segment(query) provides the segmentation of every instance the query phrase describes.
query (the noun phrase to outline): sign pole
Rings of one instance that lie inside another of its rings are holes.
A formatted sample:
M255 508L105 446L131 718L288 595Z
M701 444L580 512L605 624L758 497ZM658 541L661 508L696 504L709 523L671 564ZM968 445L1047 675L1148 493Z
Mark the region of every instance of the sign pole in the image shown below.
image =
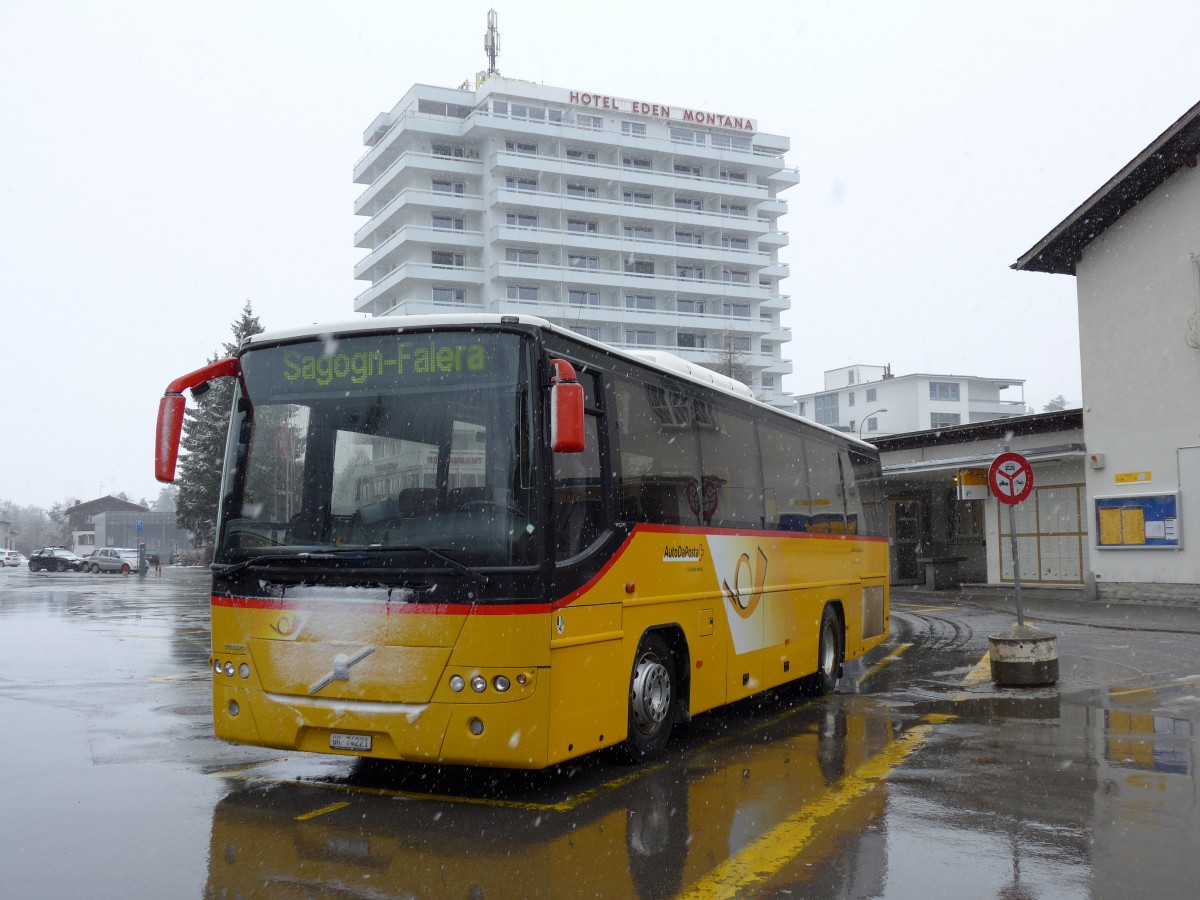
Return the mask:
M1025 626L1023 615L1020 570L1015 504L1008 504L1008 510L1014 572L1015 598L1018 626Z
M993 462L988 473L989 488L997 501L1009 507L1009 526L1013 562L1017 624L1008 630L989 637L989 651L993 681L999 686L1034 686L1055 684L1058 676L1058 656L1055 636L1025 623L1022 603L1019 547L1015 506L1027 499L1032 493L1034 477L1032 466L1026 458L1009 450L1007 439L1003 451Z

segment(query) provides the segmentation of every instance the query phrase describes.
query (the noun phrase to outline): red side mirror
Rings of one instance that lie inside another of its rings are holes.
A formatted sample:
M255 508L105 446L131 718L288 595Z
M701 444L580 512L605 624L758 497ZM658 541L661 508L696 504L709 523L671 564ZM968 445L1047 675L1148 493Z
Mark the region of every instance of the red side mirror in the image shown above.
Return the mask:
M236 376L238 369L238 359L232 357L219 360L179 378L169 384L160 402L155 445L155 478L161 482L170 483L174 480L185 407L184 390L202 385L215 378Z
M578 383L573 367L563 359L551 359L556 371L551 388L551 450L557 453L581 453L585 447L585 408L583 387Z

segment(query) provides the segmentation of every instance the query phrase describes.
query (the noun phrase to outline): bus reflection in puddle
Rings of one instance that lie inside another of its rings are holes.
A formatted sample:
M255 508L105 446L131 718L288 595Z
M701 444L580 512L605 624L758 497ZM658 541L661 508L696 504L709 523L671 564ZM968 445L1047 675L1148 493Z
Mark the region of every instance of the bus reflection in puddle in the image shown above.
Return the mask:
M691 740L675 749L661 765L634 770L576 766L574 773L531 773L434 769L411 766L356 766L345 783L310 787L261 782L238 787L220 801L213 814L207 897L256 896L302 888L306 897L324 892L415 897L674 896L805 806L820 801L839 780L889 745L894 736L890 720L866 702L854 702L849 710L832 704L810 704L749 730L740 722L735 739ZM870 790L824 822L788 873L818 872L829 858L850 856L856 862L836 876L859 891L883 888L886 791ZM426 793L431 777L440 780L441 795Z

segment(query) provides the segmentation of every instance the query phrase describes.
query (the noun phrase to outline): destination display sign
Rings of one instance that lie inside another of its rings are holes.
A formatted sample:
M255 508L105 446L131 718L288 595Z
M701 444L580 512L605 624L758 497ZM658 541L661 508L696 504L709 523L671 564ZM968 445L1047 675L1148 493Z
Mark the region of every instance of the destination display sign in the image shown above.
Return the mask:
M401 388L510 383L516 378L519 340L515 334L442 333L374 335L302 343L251 351L242 358L242 367L253 395L260 395L264 386L271 395L358 394Z

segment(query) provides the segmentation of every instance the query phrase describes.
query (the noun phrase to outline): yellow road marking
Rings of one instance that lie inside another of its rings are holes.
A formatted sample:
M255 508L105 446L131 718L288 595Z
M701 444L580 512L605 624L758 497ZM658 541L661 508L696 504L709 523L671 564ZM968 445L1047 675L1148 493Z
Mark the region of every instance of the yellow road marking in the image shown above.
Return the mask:
M867 792L878 788L889 774L927 740L934 725L954 717L948 716L928 716L888 747L830 788L822 796L752 842L739 853L716 868L680 896L697 900L740 896L762 885L799 855L811 841L822 822Z
M912 643L904 643L896 648L891 654L883 658L860 676L856 681L860 683L866 682L871 677L891 663L899 659L901 655L914 646Z
M968 673L963 682L963 686L969 686L984 681L989 680L991 676L990 663L990 651L985 653L981 659L972 670Z
M295 821L306 821L346 807L351 804L344 801L331 804L316 810L295 817Z
M1110 692L1110 697L1119 697L1142 693L1151 692L1175 686L1189 684L1193 684L1200 680L1200 676L1187 676L1169 681L1162 684L1145 687Z

